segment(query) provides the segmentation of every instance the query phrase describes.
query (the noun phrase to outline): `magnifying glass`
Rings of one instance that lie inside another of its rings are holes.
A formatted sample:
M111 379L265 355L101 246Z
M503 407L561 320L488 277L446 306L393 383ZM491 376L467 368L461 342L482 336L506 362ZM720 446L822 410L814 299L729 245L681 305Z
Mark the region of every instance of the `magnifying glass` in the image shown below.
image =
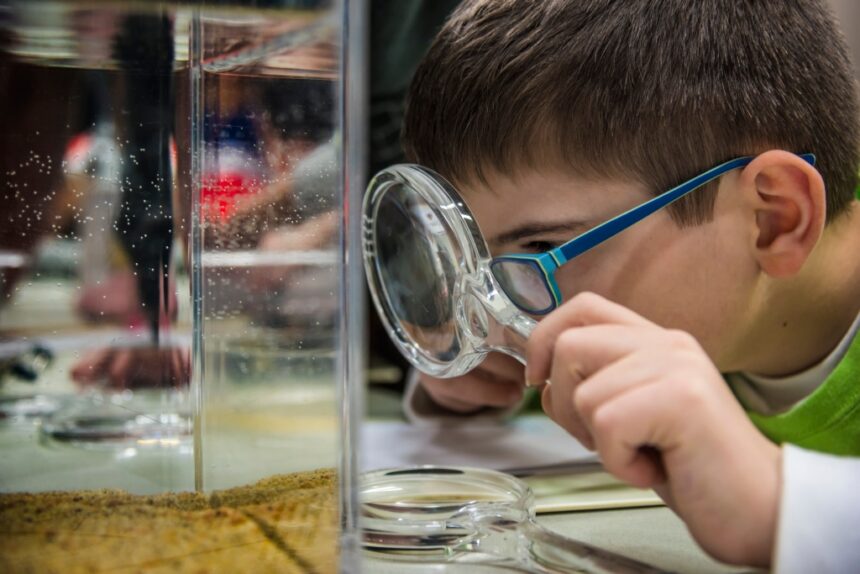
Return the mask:
M648 565L593 546L560 536L544 528L536 522L533 492L525 483L509 475L487 469L465 468L418 467L370 472L363 476L361 490L362 535L366 559L375 566L393 562L400 565L398 571L424 571L414 566L445 563L445 572L458 571L458 565L468 572L499 571L550 573L569 573L574 572L651 573L660 571ZM414 565L406 570L404 563Z
M451 185L438 174L422 166L400 164L383 170L370 182L363 206L363 255L371 294L386 329L401 352L414 367L434 377L453 377L465 374L477 366L490 351L501 351L525 363L525 342L537 323L515 307L500 288L490 269L491 258L486 243L470 210Z
M371 294L384 325L402 354L419 370L436 377L460 376L477 366L490 351L501 351L524 363L525 342L537 323L517 308L502 291L490 269L491 256L476 221L453 187L432 170L417 165L395 165L380 172L370 183L363 207L363 256ZM433 568L443 563L446 572L462 570L470 572L656 572L649 566L555 534L535 523L532 491L515 477L489 470L461 468L421 467L370 472L361 477L362 547L380 572L393 563L398 568L409 562L409 571L436 572Z

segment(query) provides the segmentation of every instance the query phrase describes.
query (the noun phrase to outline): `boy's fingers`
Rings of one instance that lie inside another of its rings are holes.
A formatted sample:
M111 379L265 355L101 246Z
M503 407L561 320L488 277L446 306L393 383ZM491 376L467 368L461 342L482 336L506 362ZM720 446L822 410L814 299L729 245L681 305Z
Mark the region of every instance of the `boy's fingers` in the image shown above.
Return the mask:
M581 382L609 364L644 347L652 344L659 331L649 326L633 326L613 324L602 324L564 330L553 339L546 341L530 339L527 347L532 353L527 368L527 384L534 385L549 378L555 364L563 366L576 375Z
M544 387L541 396L542 407L547 415L589 449L593 448L594 442L584 422L576 409L573 398L575 391L581 380L577 372L569 369L563 361L557 361L553 366L551 376L552 384Z
M573 392L573 402L579 415L588 428L592 425L591 421L595 412L604 404L635 387L651 383L658 379L667 367L667 362L662 360L652 352L647 350L635 351L600 369L591 376L577 385Z
M529 338L526 353L527 364L526 377L530 384L539 384L547 378L555 342L562 333L572 328L604 324L612 324L647 327L655 325L627 308L592 293L580 293L540 322Z
M676 407L661 388L661 382L638 387L620 395L598 408L592 419L597 450L606 469L620 479L638 487L652 487L665 481L665 473L662 460L677 447L677 435L676 428L678 415Z
M112 353L111 349L99 349L88 354L72 368L71 375L74 381L80 383L89 383L96 382L104 376L104 371L107 364Z
M550 379L553 383L545 388L542 394L542 405L546 413L587 447L593 449L592 420L593 414L605 403L635 387L655 382L666 365L647 351L634 351L614 362L610 362L590 375L586 375L583 370L572 366L567 358L559 355L553 363ZM592 343L600 344L600 339L585 333L583 336ZM613 341L619 338L612 336ZM580 351L578 346L573 350Z
M132 361L132 354L126 350L117 352L112 358L112 361L109 367L108 377L111 384L117 388L125 388L130 386L130 379L135 375L132 371L133 364Z

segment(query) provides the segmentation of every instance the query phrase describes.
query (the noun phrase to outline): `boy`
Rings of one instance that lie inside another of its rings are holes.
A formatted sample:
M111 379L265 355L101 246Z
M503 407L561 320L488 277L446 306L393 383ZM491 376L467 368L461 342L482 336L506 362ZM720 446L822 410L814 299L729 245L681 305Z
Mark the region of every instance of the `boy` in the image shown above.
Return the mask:
M495 255L547 252L586 231L724 162L745 157L720 177L559 267L553 275L564 303L542 321L529 341L527 372L496 356L467 376L445 381L423 376L408 397L412 411L472 413L487 407L511 408L521 400L524 380L542 388L542 405L547 414L587 446L597 449L608 471L637 486L654 487L687 524L696 540L719 560L802 571L813 564L839 570L860 560L856 495L833 499L860 476L859 462L810 451L860 456L860 294L860 203L854 198L860 161L857 93L844 45L827 10L818 1L656 0L472 0L464 2L443 28L416 73L409 95L402 139L409 159L438 171L461 190ZM826 487L815 480L828 475Z

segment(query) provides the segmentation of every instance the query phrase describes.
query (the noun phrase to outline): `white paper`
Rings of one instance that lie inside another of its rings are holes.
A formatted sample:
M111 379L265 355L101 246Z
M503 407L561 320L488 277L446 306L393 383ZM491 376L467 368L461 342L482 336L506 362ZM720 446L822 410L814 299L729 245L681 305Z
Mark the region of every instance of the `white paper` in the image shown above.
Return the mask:
M477 467L501 470L594 461L597 457L549 419L542 416L528 416L515 419L505 424L414 425L398 421L367 421L363 424L361 440L361 467L364 471L377 469L431 464L445 466Z

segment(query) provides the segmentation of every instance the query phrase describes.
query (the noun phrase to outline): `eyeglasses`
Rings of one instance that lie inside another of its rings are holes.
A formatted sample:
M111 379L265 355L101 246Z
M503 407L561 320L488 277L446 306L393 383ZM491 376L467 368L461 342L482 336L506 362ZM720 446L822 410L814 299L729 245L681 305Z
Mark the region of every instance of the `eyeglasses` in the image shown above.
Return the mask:
M535 315L545 315L562 304L562 296L555 277L556 271L572 259L609 239L650 215L682 198L732 170L746 167L754 158L750 156L733 159L721 164L583 233L560 246L540 254L512 254L494 258L491 263L492 273L510 300L522 311ZM814 154L800 154L799 157L814 166L816 159Z

